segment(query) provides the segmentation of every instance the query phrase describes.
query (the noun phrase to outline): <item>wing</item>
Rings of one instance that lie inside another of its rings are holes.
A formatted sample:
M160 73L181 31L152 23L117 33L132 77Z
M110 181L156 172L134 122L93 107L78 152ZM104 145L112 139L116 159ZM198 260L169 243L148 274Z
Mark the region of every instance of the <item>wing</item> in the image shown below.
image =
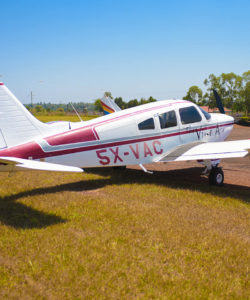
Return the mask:
M37 161L33 160L22 159L13 157L0 157L0 167L2 167L2 171L23 170L23 171L27 169L33 170L48 171L69 172L83 172L83 169L76 167L68 166L57 164L50 163ZM1 168L0 169L1 172Z
M194 160L206 160L228 158L239 157L243 157L249 154L250 144L250 139L248 140L231 141L221 142L215 142L201 143L197 145L197 143L193 144L188 144L180 146L169 152L164 154L164 156L158 159L157 162L181 161Z

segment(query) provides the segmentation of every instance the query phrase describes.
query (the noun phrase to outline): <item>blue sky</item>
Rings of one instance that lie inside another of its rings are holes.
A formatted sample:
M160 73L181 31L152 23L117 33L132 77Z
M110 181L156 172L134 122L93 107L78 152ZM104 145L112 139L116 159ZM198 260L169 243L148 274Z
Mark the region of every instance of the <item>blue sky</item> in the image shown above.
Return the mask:
M191 85L197 85L203 88L203 81L211 73L218 75L224 72L233 72L240 74L250 69L250 0L170 1L143 1L59 0L13 0L11 1L1 1L0 20L1 35L0 44L0 78L23 103L29 103L29 92L33 91L35 101L53 101L57 103L73 101L90 101L102 96L105 91L111 91L114 97L121 96L126 100L137 98L153 96L159 99L182 98Z

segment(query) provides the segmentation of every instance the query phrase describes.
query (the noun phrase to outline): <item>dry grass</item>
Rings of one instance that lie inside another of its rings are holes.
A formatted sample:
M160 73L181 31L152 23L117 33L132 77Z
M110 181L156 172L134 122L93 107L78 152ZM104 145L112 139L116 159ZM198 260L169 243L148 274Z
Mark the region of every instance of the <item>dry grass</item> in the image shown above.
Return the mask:
M47 123L45 122L56 121L65 121L78 122L80 121L77 115L75 114L73 115L62 115L64 116L56 115L35 115L35 117L41 121ZM81 116L82 120L86 121L94 118L98 116L87 116L83 115Z
M149 175L137 170L115 171L110 169L105 171L93 170L83 174L37 173L18 173L10 177L1 173L0 203L0 298L5 299L141 299L149 298L166 299L247 299L250 293L249 280L249 245L250 241L249 228L249 190L229 191L225 188L211 188L205 183L196 184L178 180L164 172L158 172L154 175Z

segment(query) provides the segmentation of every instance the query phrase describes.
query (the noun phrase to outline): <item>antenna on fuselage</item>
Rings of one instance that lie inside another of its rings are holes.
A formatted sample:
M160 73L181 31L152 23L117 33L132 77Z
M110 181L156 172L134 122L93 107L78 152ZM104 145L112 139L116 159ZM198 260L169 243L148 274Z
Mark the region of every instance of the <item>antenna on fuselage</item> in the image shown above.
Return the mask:
M84 121L82 119L73 105L73 104L71 101L70 103L73 109L79 118L82 123Z

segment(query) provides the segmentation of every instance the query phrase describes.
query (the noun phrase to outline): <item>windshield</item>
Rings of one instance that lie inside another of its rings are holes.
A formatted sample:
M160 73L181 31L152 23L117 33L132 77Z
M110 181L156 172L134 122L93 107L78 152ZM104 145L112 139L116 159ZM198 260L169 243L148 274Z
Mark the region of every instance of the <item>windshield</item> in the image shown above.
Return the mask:
M203 109L200 107L199 108L200 110L208 121L209 120L211 119L211 115Z

